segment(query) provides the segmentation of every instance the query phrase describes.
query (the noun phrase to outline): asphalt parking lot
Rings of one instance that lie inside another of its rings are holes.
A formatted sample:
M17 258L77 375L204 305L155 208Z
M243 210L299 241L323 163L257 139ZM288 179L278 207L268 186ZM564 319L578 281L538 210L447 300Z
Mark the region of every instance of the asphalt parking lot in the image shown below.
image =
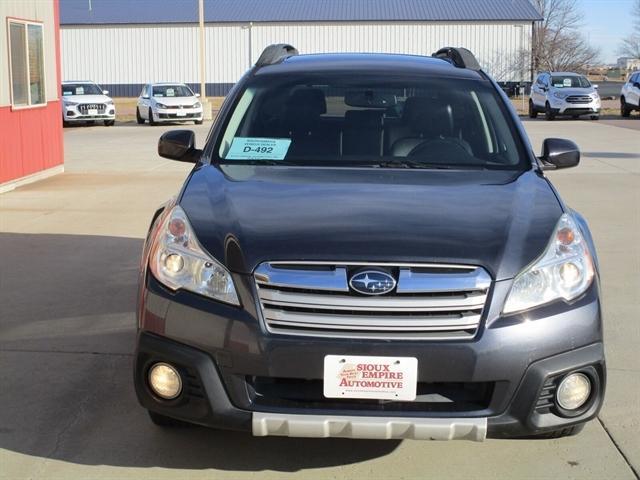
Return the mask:
M555 478L634 479L640 471L640 288L640 131L640 117L628 120L584 121L524 121L536 152L545 137L567 137L579 143L584 155L579 168L549 174L566 202L587 216L594 234L600 259L606 318L605 333L609 377L606 402L598 420L590 423L578 437L548 441L487 441L483 443L455 442L308 440L280 438L254 438L247 434L214 431L196 427L166 431L153 426L134 398L131 369L135 327L135 292L142 241L155 207L177 191L190 166L158 158L155 151L158 136L170 128L128 124L65 129L66 173L0 195L0 428L0 478L14 479L213 478L279 478L286 476L301 478ZM210 125L192 127L202 143Z

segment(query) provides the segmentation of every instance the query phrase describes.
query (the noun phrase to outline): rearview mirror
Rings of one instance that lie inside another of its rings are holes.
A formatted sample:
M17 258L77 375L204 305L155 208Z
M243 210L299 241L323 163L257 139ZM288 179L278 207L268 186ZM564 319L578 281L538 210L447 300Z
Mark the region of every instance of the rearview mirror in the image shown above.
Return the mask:
M548 138L543 141L542 154L539 158L541 160L543 170L548 170L573 167L578 165L580 160L580 154L579 147L573 142L569 140L557 138Z
M195 148L195 133L190 130L172 130L163 134L160 138L158 144L158 153L161 157L184 162L195 163L198 159L202 151Z

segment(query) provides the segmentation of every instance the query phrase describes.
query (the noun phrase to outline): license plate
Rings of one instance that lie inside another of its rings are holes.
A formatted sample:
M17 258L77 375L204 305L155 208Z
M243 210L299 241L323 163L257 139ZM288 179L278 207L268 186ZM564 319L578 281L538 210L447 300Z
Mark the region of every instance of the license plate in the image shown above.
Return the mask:
M184 117L188 114L187 113L183 111L179 111L175 114L180 117Z
M88 109L87 114L93 116L94 116L98 114L98 110L96 109Z
M324 359L324 397L331 398L375 399L387 400L412 401L416 399L417 372L417 359L412 357L347 356L333 355L327 355Z

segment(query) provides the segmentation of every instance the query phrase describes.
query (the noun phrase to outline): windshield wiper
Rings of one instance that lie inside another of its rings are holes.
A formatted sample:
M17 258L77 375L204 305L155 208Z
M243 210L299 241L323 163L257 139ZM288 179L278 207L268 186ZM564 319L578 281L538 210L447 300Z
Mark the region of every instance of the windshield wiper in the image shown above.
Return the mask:
M483 169L483 167L479 165L452 165L429 163L412 160L408 159L390 160L374 164L374 166L384 168L403 168L426 169L448 169L446 170L455 169Z

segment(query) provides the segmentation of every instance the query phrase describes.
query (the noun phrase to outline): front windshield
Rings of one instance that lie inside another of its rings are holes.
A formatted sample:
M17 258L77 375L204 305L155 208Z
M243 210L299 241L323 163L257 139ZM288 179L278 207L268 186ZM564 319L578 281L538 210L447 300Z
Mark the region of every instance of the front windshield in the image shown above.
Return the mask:
M72 84L62 84L62 92L63 96L88 95L102 95L103 93L101 89L97 85L90 83L76 83Z
M226 164L255 164L313 166L357 166L413 168L474 168L525 169L528 164L512 121L498 94L488 81L446 78L329 74L296 78L290 75L255 76L238 100L223 129L224 133L214 151L214 162Z
M587 88L591 86L590 82L587 78L583 76L573 75L555 75L551 77L551 83L553 87L558 88Z
M153 97L190 97L195 95L187 86L181 85L162 85L160 86L153 86L152 91Z

